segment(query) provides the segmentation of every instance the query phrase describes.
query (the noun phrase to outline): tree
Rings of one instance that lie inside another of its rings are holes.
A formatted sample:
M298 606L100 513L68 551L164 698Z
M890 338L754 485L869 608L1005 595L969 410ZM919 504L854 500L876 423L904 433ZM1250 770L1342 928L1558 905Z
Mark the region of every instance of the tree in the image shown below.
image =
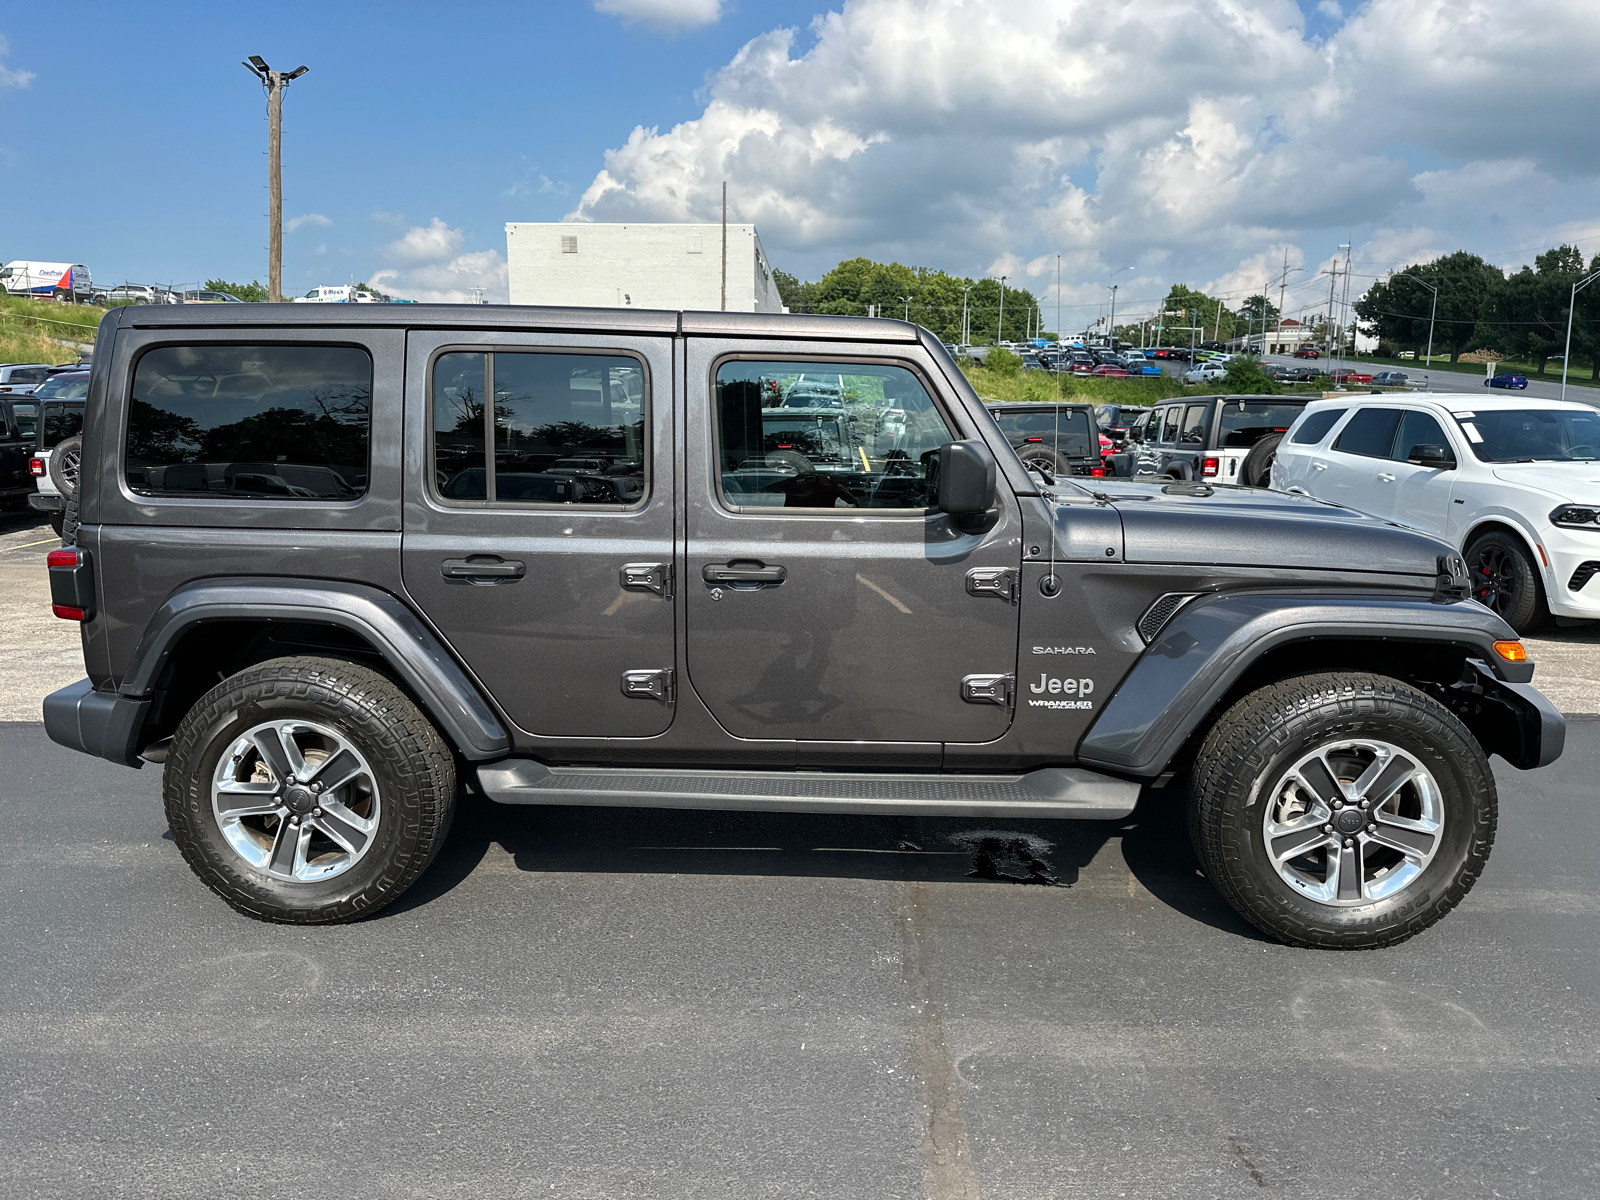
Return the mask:
M1243 321L1258 331L1276 323L1279 316L1279 310L1265 295L1257 294L1246 299L1241 305L1236 317L1236 321Z
M1251 357L1234 357L1227 364L1222 384L1226 392L1240 394L1277 394L1279 390L1277 382L1263 370L1256 359Z
M1163 324L1175 331L1174 337L1164 340L1174 344L1187 344L1187 337L1176 335L1178 327L1198 326L1204 328L1195 332L1195 343L1216 339L1226 341L1235 335L1236 317L1221 301L1181 284L1174 284L1162 306L1167 314Z
M1572 286L1591 269L1600 269L1600 254L1586 267L1579 248L1565 244L1537 256L1534 264L1500 280L1486 301L1478 331L1480 338L1520 359L1536 363L1537 372L1544 375L1548 362L1564 353ZM1592 377L1600 377L1600 362L1595 361L1600 345L1596 327L1600 312L1600 300L1585 289L1572 313L1572 352L1574 361L1590 360Z
M962 338L963 295L964 291L973 339L980 344L993 341L1000 316L1001 289L998 280L973 280L922 267L910 267L897 263L881 264L866 258L856 258L839 263L815 282L804 282L785 272L774 271L781 298L791 310L825 314L865 316L871 311L888 318L909 314L909 319L928 328L945 341L957 341ZM1007 286L1004 291L1004 340L1019 340L1041 323L1038 299L1027 291Z
M1414 279L1398 276L1419 277L1438 290L1437 307L1433 338L1435 350L1446 349L1454 362L1480 338L1476 327L1493 290L1505 281L1502 272L1475 254L1459 251L1428 263L1409 265L1386 280L1374 284L1355 304L1356 315L1367 324L1358 328L1367 336L1420 349L1426 346L1434 293Z
M242 301L256 303L266 302L268 298L267 288L256 280L248 284L232 283L218 279L205 281L204 290L224 292Z

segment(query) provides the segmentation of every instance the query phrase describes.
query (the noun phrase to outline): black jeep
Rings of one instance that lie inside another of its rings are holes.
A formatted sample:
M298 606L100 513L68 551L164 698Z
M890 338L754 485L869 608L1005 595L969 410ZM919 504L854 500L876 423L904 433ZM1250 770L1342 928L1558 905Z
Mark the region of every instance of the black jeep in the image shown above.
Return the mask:
M1001 430L1024 463L1037 464L1053 475L1097 476L1104 473L1100 453L1100 434L1091 405L1079 403L1023 402L991 402L988 406Z
M235 306L115 308L99 326L71 545L50 555L55 613L80 623L87 678L46 699L46 730L59 743L130 766L163 763L166 821L194 873L234 907L268 921L325 922L361 917L392 901L426 870L446 835L462 781L498 802L922 815L981 820L1127 817L1149 784L1187 783L1199 863L1224 897L1269 934L1301 946L1368 947L1399 941L1438 920L1463 898L1486 863L1498 816L1491 753L1524 770L1551 762L1563 749L1563 720L1529 683L1534 668L1504 621L1471 599L1462 561L1446 544L1336 506L1271 492L1032 473L931 333L890 319L504 307ZM770 466L769 385L825 371L848 418L788 465Z

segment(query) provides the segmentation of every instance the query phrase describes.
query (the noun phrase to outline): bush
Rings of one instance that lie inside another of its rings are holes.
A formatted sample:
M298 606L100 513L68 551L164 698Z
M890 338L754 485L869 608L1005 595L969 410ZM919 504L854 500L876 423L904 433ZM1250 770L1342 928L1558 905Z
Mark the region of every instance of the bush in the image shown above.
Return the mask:
M1001 347L995 347L989 351L983 363L986 369L998 375L1005 376L1015 376L1021 369L1021 359L1013 353Z
M1263 371L1257 359L1241 356L1232 359L1227 365L1223 382L1228 392L1247 394L1277 394L1279 389L1278 383Z

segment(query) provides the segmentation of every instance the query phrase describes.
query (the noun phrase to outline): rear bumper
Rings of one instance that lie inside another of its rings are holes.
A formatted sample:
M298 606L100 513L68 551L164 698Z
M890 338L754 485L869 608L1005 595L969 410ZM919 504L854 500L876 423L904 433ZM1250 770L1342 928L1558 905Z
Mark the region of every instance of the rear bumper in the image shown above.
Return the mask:
M35 510L43 512L56 512L64 510L64 499L59 493L45 494L36 491L28 496L27 501L29 507Z
M151 701L124 696L119 693L96 691L88 678L46 696L43 705L43 719L47 734L54 741L69 748L127 766L142 766L137 743Z

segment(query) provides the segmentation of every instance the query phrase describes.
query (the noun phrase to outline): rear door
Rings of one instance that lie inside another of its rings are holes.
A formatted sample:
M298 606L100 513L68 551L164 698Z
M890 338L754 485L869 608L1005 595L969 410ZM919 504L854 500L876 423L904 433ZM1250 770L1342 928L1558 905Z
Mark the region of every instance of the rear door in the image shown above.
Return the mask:
M402 557L404 586L514 724L528 733L550 737L642 737L660 734L672 723L675 649L672 576L675 495L671 449L672 343L667 337L423 331L407 335L407 493Z
M1002 482L995 523L982 532L964 532L932 506L931 468L943 443L977 436L970 419L931 382L938 376L920 347L900 347L892 357L873 348L803 344L752 354L745 342L691 339L687 356L688 432L685 439L687 560L684 584L689 682L725 730L742 739L795 739L806 762L809 744L970 743L997 739L1009 727L1019 625L1015 586L1020 563L1021 511ZM783 417L784 392L817 371L842 379L841 443L826 437L797 444Z
M1392 485L1396 478L1391 455L1401 417L1401 410L1390 407L1361 407L1351 416L1335 438L1330 451L1323 457L1328 465L1313 494L1371 515L1389 517L1393 514L1395 499Z

